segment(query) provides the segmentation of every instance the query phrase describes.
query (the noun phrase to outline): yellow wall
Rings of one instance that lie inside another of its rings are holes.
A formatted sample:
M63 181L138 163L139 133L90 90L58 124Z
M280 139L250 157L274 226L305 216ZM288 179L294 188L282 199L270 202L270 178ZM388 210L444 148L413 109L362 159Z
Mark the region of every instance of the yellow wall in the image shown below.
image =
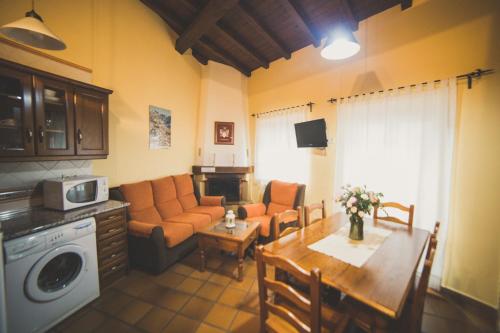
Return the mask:
M258 69L249 80L249 112L254 113L311 101L316 102L311 118L326 117L329 139L335 139L335 107L325 101L330 98L453 76L479 68L500 68L500 48L498 36L500 29L500 0L440 0L436 1L414 1L415 5L403 13L398 6L362 22L356 34L362 46L360 53L353 58L337 62L328 61L320 57L318 48L308 47L293 54L291 60L280 60L272 63L269 70ZM500 74L482 78L471 90L467 90L463 82L459 84L458 114L451 214L447 248L448 257L443 285L493 306L498 307L499 252L500 219L495 205L500 182ZM312 150L312 174L306 198L307 203L326 199L330 212L332 207L335 153L335 143L331 141L324 155ZM254 121L250 116L252 141Z
M190 171L194 161L197 115L201 73L200 66L190 54L181 55L174 50L175 37L161 19L137 0L87 0L81 1L41 0L36 2L36 9L50 28L66 42L68 49L57 52L46 51L58 57L92 69L92 83L115 91L110 97L110 156L105 160L93 161L94 174L108 175L111 185ZM150 104L172 110L172 147L165 150L148 150L148 108ZM22 17L31 5L29 0L18 1L0 0L0 25Z

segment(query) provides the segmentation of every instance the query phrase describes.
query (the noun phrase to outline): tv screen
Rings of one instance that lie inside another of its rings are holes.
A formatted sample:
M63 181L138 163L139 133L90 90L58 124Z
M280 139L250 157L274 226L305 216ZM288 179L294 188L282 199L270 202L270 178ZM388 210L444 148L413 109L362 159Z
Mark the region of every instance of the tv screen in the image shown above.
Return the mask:
M295 129L297 144L298 147L327 147L326 126L325 119L319 119L295 124Z

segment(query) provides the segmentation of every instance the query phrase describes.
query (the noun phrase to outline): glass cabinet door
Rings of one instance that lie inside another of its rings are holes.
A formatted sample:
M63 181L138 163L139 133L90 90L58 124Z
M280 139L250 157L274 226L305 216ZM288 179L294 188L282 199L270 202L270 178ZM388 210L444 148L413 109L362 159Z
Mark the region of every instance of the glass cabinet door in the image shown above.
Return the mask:
M36 119L37 151L38 155L74 155L74 123L72 97L72 93L69 87L63 83L37 77L35 82L36 100Z
M29 156L34 155L33 122L32 104L31 75L15 71L5 68L0 68L0 156Z

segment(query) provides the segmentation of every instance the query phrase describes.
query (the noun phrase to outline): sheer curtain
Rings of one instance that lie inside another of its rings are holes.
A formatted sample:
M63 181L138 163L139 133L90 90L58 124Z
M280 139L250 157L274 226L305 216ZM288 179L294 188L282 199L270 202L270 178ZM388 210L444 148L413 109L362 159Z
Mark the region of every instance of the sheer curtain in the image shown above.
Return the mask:
M261 115L256 118L255 178L263 183L273 179L307 184L309 178L310 166L309 155L307 149L297 147L294 124L301 122L306 121L308 107L300 107Z
M431 230L437 220L442 221L438 248L433 274L440 279L442 272L444 243L447 227L449 208L451 169L454 135L456 103L456 79L449 79L436 84L428 84L341 100L337 108L337 142L335 188L337 195L342 184L365 185L370 189L384 193L384 201L396 201L406 205L415 204L414 223L415 227Z

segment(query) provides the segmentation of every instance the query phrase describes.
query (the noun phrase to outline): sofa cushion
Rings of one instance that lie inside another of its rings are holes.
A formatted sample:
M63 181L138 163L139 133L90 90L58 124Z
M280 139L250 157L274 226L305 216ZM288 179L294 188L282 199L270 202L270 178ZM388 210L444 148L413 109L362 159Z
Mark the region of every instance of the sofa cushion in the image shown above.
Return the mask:
M153 191L154 203L161 216L162 219L166 219L177 215L182 213L183 211L181 204L177 198L177 193L174 181L172 177L166 177L158 179L152 181L152 187Z
M298 188L298 183L289 183L273 180L271 186L271 202L284 206L293 207Z
M273 202L272 202L270 203L269 203L266 214L272 216L277 213L280 213L293 208L292 206L288 206L277 204Z
M260 235L264 236L265 237L269 237L271 233L270 227L272 218L272 216L268 215L261 215L263 216L259 216L248 218L247 217L246 221L256 221L260 222L261 227L260 230Z
M155 224L160 223L162 219L155 206L154 207L153 193L150 181L143 181L141 182L121 185L120 190L126 201L130 203L128 210L132 219Z
M192 227L192 231L195 232L207 226L211 223L210 215L201 214L185 213L181 213L181 214L174 216L164 220L164 222L177 223L181 223L189 225Z
M209 216L212 222L216 221L220 219L225 215L225 211L224 207L220 206L196 206L196 207L186 210L186 212L199 214L203 214Z
M161 223L161 227L162 226L165 239L167 247L170 248L174 247L187 239L193 235L193 229L191 225L182 223L174 223L165 222Z
M198 203L194 194L194 189L191 177L188 173L180 175L173 176L177 193L177 197L181 204L184 210L187 210L197 206Z

